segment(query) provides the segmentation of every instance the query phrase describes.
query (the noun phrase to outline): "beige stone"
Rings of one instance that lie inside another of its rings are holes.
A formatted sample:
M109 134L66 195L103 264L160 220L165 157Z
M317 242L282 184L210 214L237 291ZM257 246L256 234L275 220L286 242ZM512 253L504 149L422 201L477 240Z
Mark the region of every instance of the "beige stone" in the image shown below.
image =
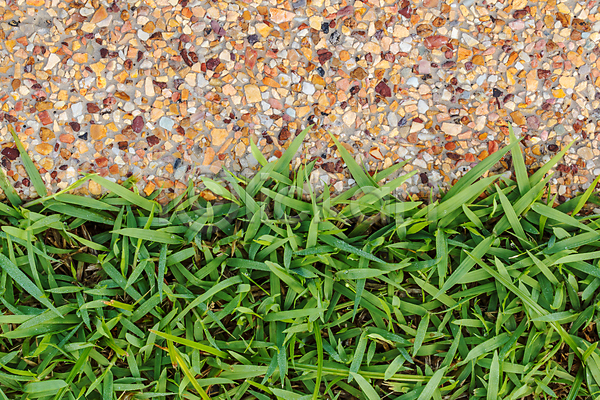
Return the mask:
M461 133L462 129L462 125L452 123L444 122L441 127L442 131L446 134L453 136L455 136Z
M227 84L223 86L223 94L230 96L235 95L237 92L236 88L232 85L231 84Z
M349 111L344 114L342 118L343 122L348 126L353 126L356 120L356 113L352 111Z
M592 150L588 147L582 147L577 150L577 154L583 159L587 161L588 161L594 158L594 155Z
M295 17L295 13L288 11L275 8L271 8L270 11L271 21L278 24L291 21Z
M559 83L564 87L562 88L573 89L574 87L576 82L576 78L571 76L563 76L559 79Z
M261 102L262 98L260 90L257 86L253 84L249 84L244 87L245 92L247 101L251 103Z

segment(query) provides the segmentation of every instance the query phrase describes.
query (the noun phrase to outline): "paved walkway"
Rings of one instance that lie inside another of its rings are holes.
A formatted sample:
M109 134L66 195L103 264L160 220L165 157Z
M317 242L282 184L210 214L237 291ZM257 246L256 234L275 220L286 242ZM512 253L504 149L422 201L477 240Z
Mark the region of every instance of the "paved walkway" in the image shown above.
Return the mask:
M575 190L587 187L600 170L597 129L600 112L600 72L598 68L600 19L597 2L507 0L503 1L395 1L343 2L325 0L267 1L213 1L157 0L124 1L4 0L0 2L0 74L3 123L0 132L2 166L25 197L33 191L5 125L14 124L49 186L58 191L90 170L117 181L133 173L140 176L140 189L149 194L160 185L175 191L184 187L189 177L218 173L224 168L250 176L258 164L250 154L249 140L255 140L267 158L278 157L299 131L313 121L319 125L307 139L297 161L317 160L318 169L313 182L328 182L338 191L348 185L347 174L326 132L338 135L344 146L373 171L406 159L414 159L404 170L420 170L406 186L408 193L423 193L442 185L447 185L507 142L506 122L515 123L517 134L525 136L526 164L533 170L572 139L578 139L552 183L560 195L571 196ZM90 193L99 194L100 187L89 186Z

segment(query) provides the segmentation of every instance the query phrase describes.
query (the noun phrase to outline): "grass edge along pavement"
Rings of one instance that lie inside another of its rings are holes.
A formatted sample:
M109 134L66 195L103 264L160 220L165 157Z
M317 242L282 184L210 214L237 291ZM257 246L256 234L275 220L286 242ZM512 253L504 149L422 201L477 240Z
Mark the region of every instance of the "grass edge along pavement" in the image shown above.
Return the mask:
M326 189L318 196L307 183L314 164L304 165L290 175L289 162L300 146L307 129L298 136L280 159L268 164L254 145L252 150L263 168L249 182L230 174L225 185L204 177L204 185L224 200L211 205L191 188L165 207L137 193L133 178L120 185L95 175L87 175L67 190L22 203L3 175L0 184L11 204L0 204L0 291L0 399L130 399L134 398L237 399L345 399L351 396L363 399L450 399L595 398L600 394L600 356L597 320L600 280L600 226L585 204L600 202L594 192L597 178L586 192L558 206L549 191L550 170L571 146L566 146L548 163L529 177L517 139L511 131L511 144L484 159L440 199L427 204L399 201L390 194L411 175L403 175L383 185L377 184L404 165L398 164L371 177L332 136L357 185L333 198ZM91 179L112 192L99 199L69 195L68 190ZM516 180L482 175L510 151ZM14 134L26 170L38 193L46 193L37 169Z

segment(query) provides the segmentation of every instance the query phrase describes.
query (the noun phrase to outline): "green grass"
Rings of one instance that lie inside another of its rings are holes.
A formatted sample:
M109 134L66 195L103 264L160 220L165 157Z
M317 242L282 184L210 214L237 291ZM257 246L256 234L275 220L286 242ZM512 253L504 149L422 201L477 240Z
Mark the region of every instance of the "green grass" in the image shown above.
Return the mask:
M228 174L224 184L205 178L202 183L223 200L209 203L192 187L165 207L139 194L132 178L121 186L95 175L87 176L59 194L47 195L34 164L19 143L23 163L41 197L23 204L2 175L0 182L10 204L0 204L0 399L295 399L470 399L597 398L600 394L600 352L597 348L600 275L600 225L587 204L600 202L593 192L597 179L587 192L557 207L549 188L549 171L569 147L531 176L527 174L518 141L486 158L440 199L427 204L398 200L393 193L411 174L382 185L378 183L401 168L401 163L371 176L333 139L358 185L339 196L314 192L307 183L313 163L290 173L289 166L305 135L303 131L279 160L269 164L252 148L263 169L249 181ZM485 173L509 151L513 154L516 182ZM68 192L91 179L111 192L100 199L72 196Z

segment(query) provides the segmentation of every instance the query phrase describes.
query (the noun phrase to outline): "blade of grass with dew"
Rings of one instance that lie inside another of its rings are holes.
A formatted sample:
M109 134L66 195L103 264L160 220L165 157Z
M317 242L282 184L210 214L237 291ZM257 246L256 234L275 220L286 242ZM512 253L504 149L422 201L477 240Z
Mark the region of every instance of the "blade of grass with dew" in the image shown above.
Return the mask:
M171 234L163 231L140 229L142 228L125 228L117 230L111 231L111 232L116 234L148 241L169 244L182 244L184 240L175 234Z
M363 357L364 357L367 345L367 332L363 331L361 334L356 347L351 364L349 370L350 374L348 377L348 383L351 383L354 378L354 374L358 372L362 363Z
M489 380L487 393L486 400L498 400L498 393L500 381L500 366L499 357L496 349L493 356L489 374Z
M164 278L165 274L166 266L168 246L165 242L161 247L159 256L158 265L158 271L157 282L160 301L162 301L163 295Z
M422 345L426 335L430 320L430 315L428 312L421 320L417 329L416 335L414 339L413 356L414 358Z
M239 205L239 201L232 195L230 191L225 188L217 182L209 178L205 177L201 177L202 181L207 188L216 195L222 197L235 203Z
M110 211L115 212L119 212L120 209L116 206L110 205L100 200L88 197L84 197L71 194L67 193L57 195L53 199L62 203L70 204L86 208L97 210Z

